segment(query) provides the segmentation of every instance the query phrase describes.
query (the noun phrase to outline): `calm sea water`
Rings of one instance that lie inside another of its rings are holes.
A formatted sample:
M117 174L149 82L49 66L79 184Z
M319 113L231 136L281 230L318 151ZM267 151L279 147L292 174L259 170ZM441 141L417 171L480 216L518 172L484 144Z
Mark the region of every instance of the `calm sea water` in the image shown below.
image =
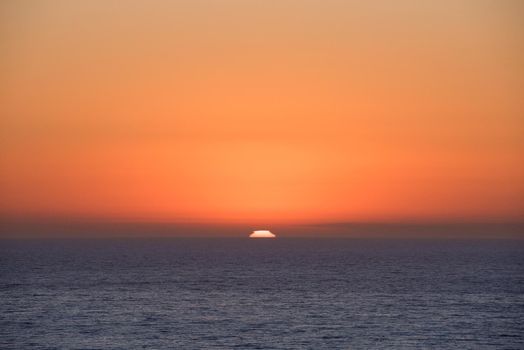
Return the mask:
M160 239L156 240L0 241L0 349L377 349L524 349L524 241L481 241L310 239L249 240L245 239Z

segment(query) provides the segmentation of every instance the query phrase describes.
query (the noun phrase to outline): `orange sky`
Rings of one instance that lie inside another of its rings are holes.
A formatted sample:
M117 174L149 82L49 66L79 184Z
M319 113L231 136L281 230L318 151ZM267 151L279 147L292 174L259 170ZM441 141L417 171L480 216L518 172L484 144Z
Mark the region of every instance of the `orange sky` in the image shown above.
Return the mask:
M0 4L0 116L0 215L102 218L142 220L216 222L282 222L442 220L522 220L524 216L524 67L524 8L519 1L303 1L230 0L138 1L11 1Z

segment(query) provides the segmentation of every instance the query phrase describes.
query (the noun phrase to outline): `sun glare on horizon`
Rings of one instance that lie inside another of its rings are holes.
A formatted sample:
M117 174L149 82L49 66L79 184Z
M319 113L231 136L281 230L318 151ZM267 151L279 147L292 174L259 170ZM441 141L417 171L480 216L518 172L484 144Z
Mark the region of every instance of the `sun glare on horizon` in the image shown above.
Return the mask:
M250 234L249 238L276 238L276 235L271 232L268 230L256 230L251 234Z

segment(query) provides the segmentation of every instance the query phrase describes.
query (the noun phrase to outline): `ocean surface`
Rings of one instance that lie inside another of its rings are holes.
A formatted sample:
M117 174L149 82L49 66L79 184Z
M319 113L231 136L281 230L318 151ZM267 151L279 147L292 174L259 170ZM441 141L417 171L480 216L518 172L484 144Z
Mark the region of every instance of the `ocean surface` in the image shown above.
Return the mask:
M375 240L353 239L286 239L264 240L233 239L133 239L129 240L40 240L0 241L0 349L331 349L524 349L524 242L504 240Z

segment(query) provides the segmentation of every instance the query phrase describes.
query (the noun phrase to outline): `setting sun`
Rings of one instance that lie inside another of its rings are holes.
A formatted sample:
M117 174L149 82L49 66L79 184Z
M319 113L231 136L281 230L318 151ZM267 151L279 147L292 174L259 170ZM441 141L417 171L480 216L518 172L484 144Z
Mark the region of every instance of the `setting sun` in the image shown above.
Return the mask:
M0 0L0 347L7 349L378 349L523 349L524 287L524 0L125 0Z
M253 233L248 237L253 238L276 238L276 236L268 230L255 230L257 231L253 231Z

